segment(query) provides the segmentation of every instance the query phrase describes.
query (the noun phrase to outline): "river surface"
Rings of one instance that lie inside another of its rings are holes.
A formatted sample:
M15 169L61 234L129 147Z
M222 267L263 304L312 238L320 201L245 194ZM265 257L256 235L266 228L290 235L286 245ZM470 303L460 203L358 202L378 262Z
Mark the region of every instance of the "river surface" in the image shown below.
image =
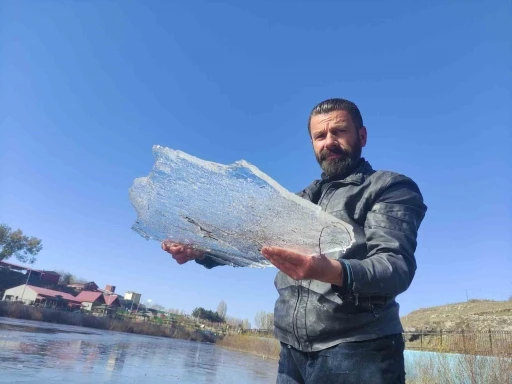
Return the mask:
M41 384L59 382L68 384L97 383L232 383L254 384L259 383L275 383L277 371L277 362L230 350L210 344L164 338L105 331L79 327L5 318L0 317L0 383L36 383Z

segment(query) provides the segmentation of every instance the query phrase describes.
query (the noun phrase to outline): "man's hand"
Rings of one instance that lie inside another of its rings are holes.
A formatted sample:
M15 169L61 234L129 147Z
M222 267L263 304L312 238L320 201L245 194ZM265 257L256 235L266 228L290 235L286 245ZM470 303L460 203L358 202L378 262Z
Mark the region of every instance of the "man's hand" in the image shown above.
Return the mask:
M295 280L316 280L340 286L342 285L343 278L342 273L343 273L341 265L338 261L327 258L325 255L313 256L308 256L286 249L274 247L264 247L261 251L264 257L285 274Z
M192 247L179 244L173 242L168 240L162 242L161 246L163 250L171 254L176 261L180 265L192 260L197 259L204 259L204 252L192 248Z

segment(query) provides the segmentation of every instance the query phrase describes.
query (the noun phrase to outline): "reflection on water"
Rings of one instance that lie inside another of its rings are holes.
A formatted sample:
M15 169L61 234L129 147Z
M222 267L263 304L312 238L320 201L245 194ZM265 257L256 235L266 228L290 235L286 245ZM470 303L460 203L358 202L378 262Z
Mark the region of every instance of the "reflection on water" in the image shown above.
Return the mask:
M87 329L75 327L19 320L0 318L0 383L41 383L65 379L68 384L83 383L149 383L158 382L175 383L275 383L277 367L275 362L265 360L249 355L223 349L210 344Z

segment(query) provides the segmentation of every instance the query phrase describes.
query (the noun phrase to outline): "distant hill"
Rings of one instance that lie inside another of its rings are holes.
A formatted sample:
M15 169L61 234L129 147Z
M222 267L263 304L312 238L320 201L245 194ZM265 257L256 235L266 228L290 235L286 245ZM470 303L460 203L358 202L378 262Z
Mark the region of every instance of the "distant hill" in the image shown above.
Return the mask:
M401 318L405 331L434 330L452 331L461 329L479 331L489 330L504 331L512 331L512 301L472 300L466 302L450 304L416 310Z

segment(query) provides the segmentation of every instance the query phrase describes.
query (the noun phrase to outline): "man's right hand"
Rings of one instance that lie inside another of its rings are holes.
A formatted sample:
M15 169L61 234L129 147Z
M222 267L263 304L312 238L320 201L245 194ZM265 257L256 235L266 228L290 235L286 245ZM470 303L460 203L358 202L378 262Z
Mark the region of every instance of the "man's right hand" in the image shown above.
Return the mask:
M203 259L206 254L202 251L198 250L191 247L180 244L167 240L162 242L161 246L163 250L171 254L176 261L180 265L192 260L199 259Z

